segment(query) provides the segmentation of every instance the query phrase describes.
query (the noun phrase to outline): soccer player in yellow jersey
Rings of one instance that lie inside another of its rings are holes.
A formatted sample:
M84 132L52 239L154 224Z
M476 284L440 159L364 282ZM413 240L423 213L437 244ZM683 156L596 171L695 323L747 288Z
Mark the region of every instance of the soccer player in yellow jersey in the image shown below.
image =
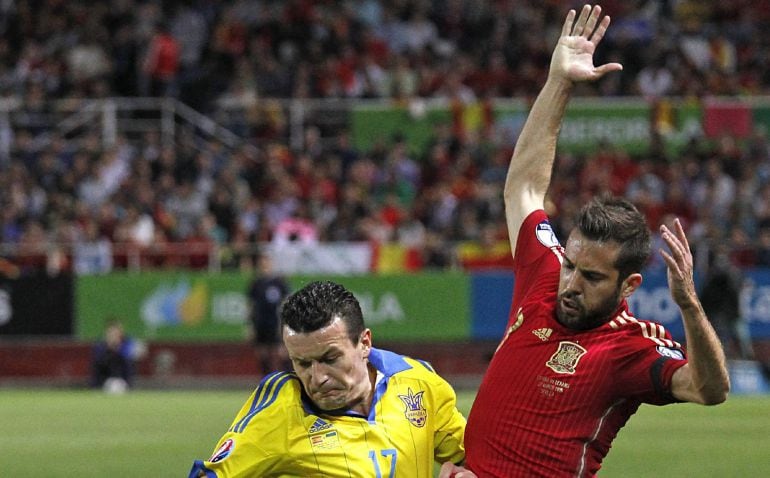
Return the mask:
M281 308L282 338L294 367L294 372L279 372L266 376L244 405L208 460L194 462L190 477L340 477L407 478L433 477L433 461L461 463L464 458L463 440L465 420L456 407L456 396L451 386L426 363L373 347L371 330L365 327L360 305L352 293L339 284L327 281L312 283L288 297Z

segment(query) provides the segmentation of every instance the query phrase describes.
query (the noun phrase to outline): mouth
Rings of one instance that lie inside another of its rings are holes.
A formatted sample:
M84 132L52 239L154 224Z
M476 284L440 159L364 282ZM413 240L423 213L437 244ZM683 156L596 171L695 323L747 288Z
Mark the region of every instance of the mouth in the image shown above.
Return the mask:
M321 398L326 398L334 395L338 393L340 391L337 389L324 389L322 390L318 390L314 391L313 395L314 395Z
M580 314L581 310L579 303L575 300L562 297L560 301L560 305L563 312L571 315Z

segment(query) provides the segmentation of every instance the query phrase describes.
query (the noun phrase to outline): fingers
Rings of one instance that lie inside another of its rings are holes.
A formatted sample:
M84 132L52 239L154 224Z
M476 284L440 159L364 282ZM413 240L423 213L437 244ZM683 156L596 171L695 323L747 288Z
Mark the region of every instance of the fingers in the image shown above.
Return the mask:
M455 467L454 463L450 462L446 462L441 466L439 474L439 478L448 478L452 477L452 472L454 471Z
M685 274L690 274L692 269L692 257L687 239L680 221L677 217L673 223L674 232L664 225L660 226L661 237L670 249L670 253L661 249L660 252L670 271L680 277L684 277Z
M675 255L680 255L685 258L690 253L689 244L680 221L678 218L674 220L674 232L664 225L660 227L661 236Z
M682 275L680 270L679 265L675 259L663 249L660 249L659 251L664 260L667 265L668 269L678 277Z
M596 44L602 39L610 23L610 17L606 16L599 22L602 9L598 4L592 8L590 5L585 5L581 10L580 15L577 20L573 25L575 14L574 10L570 10L562 30L562 36L570 35L577 36L582 36Z
M576 13L575 10L569 10L562 29L561 36L570 36L572 27Z
M583 34L586 29L586 23L588 20L591 9L590 5L584 5L577 20L574 25L572 29L572 36L579 36Z
M599 17L601 13L601 7L597 5L593 7L593 8L589 17L588 18L583 31L583 36L587 38L592 35L596 26Z
M684 257L685 251L680 241L672 233L667 227L661 225L661 236L664 241L668 246L671 252L672 257L678 259Z
M593 35L591 36L590 40L595 46L601 41L609 26L611 19L609 16L605 16L600 22L598 27L593 31ZM591 27L593 30L593 25Z
M674 221L674 226L676 234L678 238L682 243L685 249L689 251L689 243L680 220L677 217Z
M457 466L451 462L446 462L441 466L438 478L477 478L477 475L461 466Z

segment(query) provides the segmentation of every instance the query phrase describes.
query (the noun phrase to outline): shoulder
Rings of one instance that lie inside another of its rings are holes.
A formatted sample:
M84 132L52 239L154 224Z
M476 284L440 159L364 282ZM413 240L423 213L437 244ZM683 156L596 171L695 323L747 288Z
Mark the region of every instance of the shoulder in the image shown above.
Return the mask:
M407 371L404 372L412 375L429 378L438 377L439 376L431 364L427 361L407 356L403 356L403 359L412 367Z
M406 378L431 379L441 379L430 363L424 360L414 358L386 350L374 348L370 352L369 360L376 369L388 377Z
M626 311L622 311L618 316L608 322L607 326L622 337L621 344L626 347L636 349L654 349L662 355L669 356L670 358L683 359L684 353L680 343L672 339L671 335L662 324L653 321L641 320L636 318Z
M555 262L559 263L563 254L563 249L550 223L549 219L544 210L540 209L532 212L524 220L518 232L518 236L514 253L514 261L517 266L524 266L534 261L538 258L549 252L556 259Z
M284 371L278 371L266 375L260 382L258 386L252 395L253 399L252 408L260 408L264 409L273 405L276 401L294 398L299 399L301 395L301 384L295 373Z
M436 371L430 362L424 360L405 356L403 358L406 363L410 365L410 368L396 374L396 377L400 383L419 383L435 392L446 389L451 387L447 381L440 375Z
M294 373L286 372L274 372L264 377L243 408L230 430L237 433L242 432L251 424L255 417L260 416L259 422L263 422L269 417L274 417L282 420L286 413L286 406L290 404L301 404L301 384Z

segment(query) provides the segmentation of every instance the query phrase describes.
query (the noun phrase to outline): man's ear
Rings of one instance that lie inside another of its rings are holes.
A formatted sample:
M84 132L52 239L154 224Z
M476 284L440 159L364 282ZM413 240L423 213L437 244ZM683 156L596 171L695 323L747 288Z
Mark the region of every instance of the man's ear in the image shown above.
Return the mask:
M622 283L620 289L620 293L621 297L626 298L630 296L642 283L643 279L641 273L631 273Z
M364 357L368 357L372 346L372 341L371 330L367 328L362 333L360 340L364 354Z

